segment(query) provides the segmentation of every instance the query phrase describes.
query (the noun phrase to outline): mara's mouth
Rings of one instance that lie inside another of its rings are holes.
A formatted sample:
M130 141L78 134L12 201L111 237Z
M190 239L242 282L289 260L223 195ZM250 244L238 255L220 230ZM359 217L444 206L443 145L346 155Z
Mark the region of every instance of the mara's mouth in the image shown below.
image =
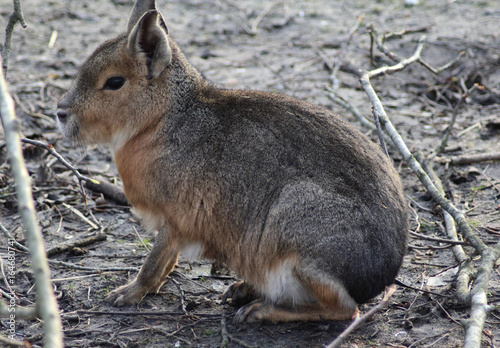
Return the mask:
M62 109L58 109L56 112L57 119L60 125L66 123L70 116L70 114L68 110Z
M64 137L72 140L76 140L79 136L79 128L74 119L70 116L69 112L64 111L59 109L56 114L58 126L60 130Z

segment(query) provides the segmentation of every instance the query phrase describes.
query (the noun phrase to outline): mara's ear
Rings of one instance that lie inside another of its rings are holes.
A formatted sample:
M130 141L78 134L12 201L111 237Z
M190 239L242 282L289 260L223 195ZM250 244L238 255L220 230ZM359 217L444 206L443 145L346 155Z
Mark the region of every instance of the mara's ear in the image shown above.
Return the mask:
M130 15L128 24L127 29L127 34L130 34L132 30L135 26L141 17L147 12L151 10L156 10L156 0L137 0L132 11Z
M130 32L128 37L127 50L129 55L147 67L147 78L149 79L158 77L171 62L171 51L167 35L168 31L161 14L155 10L150 10L144 14Z

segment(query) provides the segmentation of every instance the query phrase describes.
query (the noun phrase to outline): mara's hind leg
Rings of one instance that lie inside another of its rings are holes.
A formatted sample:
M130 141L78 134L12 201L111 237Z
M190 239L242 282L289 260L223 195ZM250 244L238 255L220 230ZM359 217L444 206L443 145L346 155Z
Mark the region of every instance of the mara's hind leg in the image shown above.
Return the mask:
M310 290L309 299L311 294L318 300L295 304L281 303L273 303L265 299L259 299L241 308L237 313L235 319L240 322L250 322L267 321L278 322L301 321L351 320L357 311L357 305L341 284L330 281L326 284L312 281L308 281L304 282L304 288Z

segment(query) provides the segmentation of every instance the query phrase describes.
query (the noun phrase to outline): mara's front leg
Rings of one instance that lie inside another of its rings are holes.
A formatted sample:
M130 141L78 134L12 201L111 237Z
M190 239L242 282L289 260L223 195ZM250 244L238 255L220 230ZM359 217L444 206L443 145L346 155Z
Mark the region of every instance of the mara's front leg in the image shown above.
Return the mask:
M175 267L180 252L176 247L172 245L169 235L168 227L163 227L159 231L153 248L149 254L138 275L132 282L116 289L108 295L106 300L116 306L121 306L129 304L135 304L141 301L144 296L148 293L156 293L162 285L168 275Z

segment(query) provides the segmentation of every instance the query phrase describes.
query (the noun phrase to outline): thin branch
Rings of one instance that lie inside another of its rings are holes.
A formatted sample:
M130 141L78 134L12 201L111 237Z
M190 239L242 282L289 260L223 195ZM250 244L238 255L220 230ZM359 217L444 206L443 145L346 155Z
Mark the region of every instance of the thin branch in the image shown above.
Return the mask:
M336 91L339 85L337 78L338 71L340 70L343 61L347 53L353 37L356 32L360 26L366 14L361 14L357 19L355 23L351 29L350 29L348 34L347 39L342 42L341 50L337 60L333 65L332 71L330 75L330 79L332 86L332 92Z
M100 273L107 271L117 272L120 271L125 271L138 272L139 269L131 267L91 267L81 266L61 261L53 260L47 260L49 264L67 267L67 268L79 270L90 271ZM5 229L0 223L0 227L9 240L12 240L14 245L21 250L28 252L30 250L24 246L16 241L7 229Z
M88 177L82 174L61 155L55 150L54 146L40 141L22 138L20 141L45 149L62 163L66 167L71 170L78 179L80 184L80 190L85 199L86 195L81 183L85 182L85 187L95 192L102 193L105 197L114 201L121 205L127 206L129 203L122 189L115 185L103 181L99 181Z
M7 345L5 346L20 347L29 347L26 342L24 342L16 340L11 339L6 337L0 336L0 343Z
M28 248L21 244L17 242L8 230L0 223L0 228L6 236L10 242L11 240L12 242L12 244L16 246L19 250L22 250L26 252L30 251L28 249Z
M470 304L471 293L469 285L475 273L471 260L466 254L460 245L456 245L452 249L455 258L460 264L460 268L456 280L456 295L459 300L460 301L465 304ZM456 229L456 224L451 215L447 211L443 211L443 215L448 236L454 240L458 241L458 237ZM419 160L423 163L424 169L429 175L435 184L438 190L444 195L444 190L441 181L434 171L431 165L424 161L422 156L419 154ZM430 162L432 162L431 158Z
M30 320L38 317L37 307L28 307L18 306L12 307L1 300L0 301L0 317L6 318L10 318L10 317L14 312L16 318Z
M371 62L373 66L375 66L373 56L374 46L376 45L379 50L392 60L397 63L401 62L403 59L389 49L385 44L385 42L391 39L398 38L402 37L403 35L424 32L425 32L429 29L426 27L411 29L403 30L398 32L388 33L381 35L373 25L369 25L367 28L370 35L371 41L371 46L370 50ZM416 61L437 76L441 72L451 67L457 63L465 54L463 50L454 59L440 67L436 68L432 67L429 63L427 63L420 55Z
M13 31L16 23L19 22L23 28L27 28L24 18L20 2L20 0L14 0L14 11L9 18L9 21L7 25L6 30L5 40L2 52L2 68L4 73L4 77L6 77L8 69L8 63L10 52Z
M109 271L120 272L138 272L139 270L138 268L130 267L91 267L81 266L61 261L53 260L49 260L49 263L53 265L57 265L66 267L72 269L80 270L89 271L100 273Z
M435 172L432 167L432 158L427 163L423 158L423 154L417 153L416 157L422 164L424 169L429 175L429 176L436 186L440 193L444 196L445 192L441 181ZM454 221L452 216L446 211L443 212L447 235L455 242L460 242L457 234L455 221ZM457 261L462 264L469 259L461 246L457 244L452 250Z
M61 322L58 305L53 291L43 238L40 227L38 223L32 195L30 178L23 159L20 136L20 121L16 118L12 99L9 95L5 81L2 73L0 73L0 112L6 140L8 156L15 181L18 203L18 208L22 218L23 224L26 229L26 237L34 273L37 296L37 307L44 323L44 347L57 348L63 346L63 337L61 329Z
M258 26L265 16L277 5L283 2L282 0L278 0L271 3L265 8L253 22L251 26L251 34L256 35Z
M148 252L152 250L151 249L144 241L140 235L134 225L133 227L134 231L140 241L144 247Z
M186 308L186 304L184 291L181 286L179 282L173 278L169 279L172 281L177 288L179 292L179 294L181 301L181 308L182 312L186 315L189 315Z
M429 28L427 27L421 27L419 28L414 28L404 29L397 32L390 32L383 35L382 42L383 43L390 40L402 38L405 35L418 33L427 32Z
M175 316L177 317L182 316L187 317L184 313L180 312L158 311L114 311L101 311L81 310L77 310L77 314L101 315L118 315L127 317L132 316ZM219 314L210 314L198 313L187 316L190 317L194 317L215 318L219 318L222 316Z
M420 239L431 241L442 243L446 243L452 245L470 245L466 242L460 241L459 240L455 240L440 238L431 237L424 235L411 231L410 230L410 235Z
M453 165L466 165L470 164L483 162L488 161L500 161L500 152L494 152L492 153L487 153L472 155L468 155L458 156L447 158L437 158L436 161L443 163L449 163Z
M389 157L388 151L387 151L384 140L383 136L384 134L381 128L379 117L378 118L378 113L376 112L374 107L372 107L372 111L374 118L378 136L382 150L387 157Z
M99 228L99 226L94 223L84 216L83 213L78 210L70 205L69 205L66 203L62 203L62 205L76 215L85 222L91 226L94 230L98 230Z
M341 106L354 115L362 125L371 130L376 130L377 128L374 123L369 120L361 114L361 113L357 108L341 97L335 92L333 90L331 87L327 87L328 95L327 93L328 98L337 104ZM393 140L384 133L383 136L385 142L389 144L392 148L396 149L396 147L392 141Z
M327 87L328 95L329 99L341 106L353 114L358 120L362 125L371 130L375 130L376 126L368 119L362 115L358 109L343 98L338 95L331 87Z
M419 63L434 74L437 75L441 72L453 66L465 55L465 51L461 51L457 56L457 57L440 67L436 68L433 67L424 60L421 57L418 61Z
M256 348L256 346L251 345L242 340L239 339L230 334L229 333L227 329L227 321L225 316L223 314L221 321L221 334L223 338L223 339L220 345L221 348L226 348L229 346L229 342L231 341L235 343L237 345L247 348Z
M450 296L442 294L427 290L425 290L421 288L417 288L406 284L397 279L395 279L394 284L397 285L410 289L415 290L413 291L424 293L433 295L441 297L449 298ZM422 286L422 288L425 284L423 281ZM413 302L417 299L415 297L415 299Z
M408 248L410 249L419 250L443 250L453 248L453 246L454 245L450 244L443 246L435 246L429 245L421 246L417 246L410 244L408 244Z
M381 75L393 73L403 70L407 66L416 61L420 58L420 55L424 45L425 39L425 34L418 39L418 43L414 53L411 57L405 59L401 59L398 63L392 66L386 66L375 69L370 71L366 71L363 75L366 75L368 79L371 78L377 77Z
M470 318L462 321L462 325L466 328L464 344L464 348L480 347L483 329L487 314L495 307L488 305L487 296L488 284L494 267L496 262L500 257L500 242L495 247L489 248L484 252L482 253L482 259L477 276L471 291L471 313Z
M53 145L44 143L43 142L30 139L21 139L22 142L37 146L45 149L51 153L55 157L65 166L73 172L78 179L80 183L80 188L83 195L85 196L85 191L83 188L82 183L83 181L87 182L91 182L99 185L98 181L87 177L79 173L79 171L75 168L62 156L56 151Z
M58 245L47 250L47 255L48 257L68 251L78 247L82 247L101 241L108 239L104 232L98 232L98 233L89 237L72 241Z
M334 341L329 344L326 348L333 348L340 347L341 345L347 337L363 323L376 313L380 311L387 303L396 290L396 285L392 285L386 289L382 299L377 305L373 307L361 317L357 316L354 320Z
M468 95L464 93L455 107L454 107L451 119L449 124L446 130L440 143L430 156L434 157L435 156L443 152L447 145L448 141L450 135L454 125L459 112L460 108L464 102L467 96Z
M392 60L397 63L401 61L401 58L393 52L388 49L384 44L384 36L381 36L379 32L375 28L373 25L369 25L367 28L370 35L371 43L370 52L371 62L372 66L375 66L373 56L374 49L376 45L379 50L385 55Z
M437 155L443 152L446 147L448 140L452 130L460 109L462 105L466 99L478 86L476 83L471 89L465 90L461 96L459 101L453 110L451 121L446 130L442 140L439 146L429 155L429 159L431 159ZM463 84L466 89L465 84L461 83Z

